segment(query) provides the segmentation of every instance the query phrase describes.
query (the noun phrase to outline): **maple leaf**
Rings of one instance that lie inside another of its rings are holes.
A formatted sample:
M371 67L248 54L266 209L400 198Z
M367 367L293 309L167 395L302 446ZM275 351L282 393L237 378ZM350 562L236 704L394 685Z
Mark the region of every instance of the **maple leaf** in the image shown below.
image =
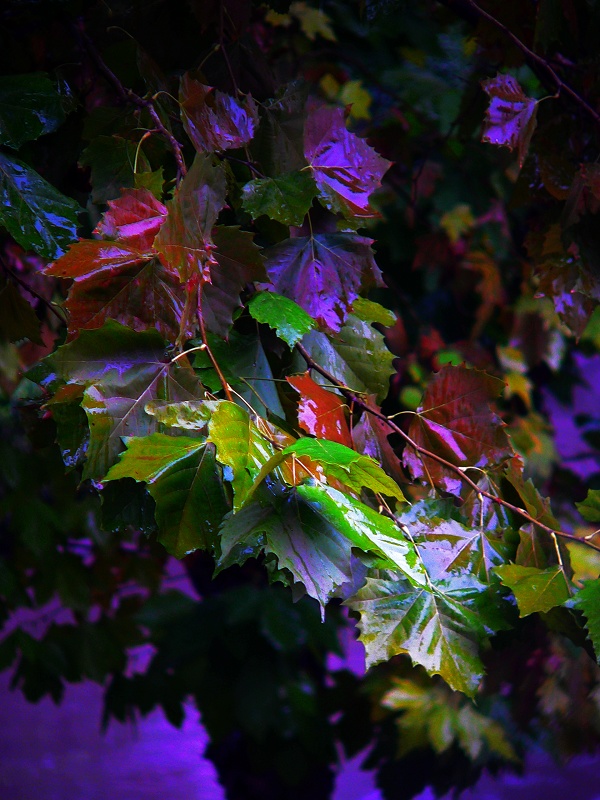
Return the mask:
M342 233L338 234L318 234L308 237L299 237L288 239L266 250L266 269L277 292L295 301L309 314L330 330L339 331L360 291L381 282L380 274L371 249L372 240L355 234Z
M500 419L491 409L489 403L499 395L504 385L500 380L485 373L463 367L446 366L438 372L428 386L409 430L409 436L419 445L439 455L456 466L481 468L497 463L513 455L513 451ZM415 478L423 478L455 494L460 493L462 482L452 471L429 458L418 453L408 445L404 452L403 460Z
M333 211L356 217L368 218L378 215L369 205L370 194L381 185L381 180L391 163L379 155L366 142L347 130L345 123L343 109L323 106L309 108L306 120L304 154L311 168L315 182L326 205Z
M482 82L482 87L490 98L490 104L487 111L483 129L482 141L508 147L511 151L516 148L518 152L519 165L522 166L526 156L530 141L536 126L537 101L525 95L517 80L509 75L498 74L493 78Z
M347 407L342 397L338 394L325 390L311 378L308 372L287 378L287 382L301 395L298 407L298 419L300 427L308 433L317 437L340 443L352 448L352 440L346 418Z
M542 570L537 568L512 564L506 564L496 568L496 572L504 585L508 586L513 592L519 608L520 617L524 617L536 612L547 612L568 600L571 593L562 565L557 564Z
M209 282L211 278L211 265L215 262L211 255L214 248L211 234L219 213L225 204L226 184L225 173L220 165L215 165L209 156L197 155L189 171L179 185L172 200L167 204L168 216L155 239L154 246L166 267L177 271L183 284L190 279L200 282Z
M402 470L399 459L389 442L390 428L386 423L373 415L365 412L359 422L352 429L352 438L355 449L359 452L375 459L397 483L406 483L406 478ZM367 399L372 404L376 405L376 398L372 396Z
M45 274L57 277L74 279L65 306L69 313L69 339L74 338L81 329L100 328L107 319L114 319L138 332L154 326L168 340L175 341L179 332L185 301L184 292L177 275L162 264L151 251L143 251L129 244L94 240L82 240L70 247L69 251L45 270Z
M167 216L167 208L147 188L122 190L121 198L108 201L109 208L96 228L94 232L107 239L113 239L127 244L140 250L146 250L152 247L154 239Z
M203 84L185 73L181 79L179 96L183 125L195 148L200 152L207 151L211 152L241 147L252 139L258 125L258 109L252 97L248 95L241 101Z

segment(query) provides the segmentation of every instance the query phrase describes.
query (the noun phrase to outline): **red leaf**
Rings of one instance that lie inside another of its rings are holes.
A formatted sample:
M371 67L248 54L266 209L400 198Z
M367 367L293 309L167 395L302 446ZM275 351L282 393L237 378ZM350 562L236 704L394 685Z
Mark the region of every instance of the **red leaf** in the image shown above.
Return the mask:
M369 198L372 192L380 186L382 177L392 163L379 155L364 141L346 129L343 110L339 108L317 107L309 109L305 129L305 156L312 169L313 175L325 203L332 210L360 217L373 217L378 215L369 205Z
M490 408L489 402L495 399L505 386L502 381L486 373L461 367L446 366L436 374L425 392L422 403L410 426L409 435L415 443L440 456L456 466L485 468L512 456L513 451L501 420ZM414 478L423 478L454 494L460 493L462 482L454 472L407 446L403 458L405 466L409 467Z
M537 101L526 96L523 92L518 82L512 76L499 74L494 78L482 82L482 86L490 98L490 102L483 128L482 141L509 147L510 150L517 148L519 157L519 165L523 165L530 141L536 126Z
M252 139L258 124L258 108L249 94L241 101L203 84L192 78L187 72L181 79L179 97L184 128L198 152L212 152L241 147Z
M211 282L204 285L202 296L202 310L204 322L207 329L225 338L232 324L232 315L236 308L241 306L240 294L247 283L266 279L265 267L258 246L253 243L253 233L241 231L235 226L217 226L213 231L214 244L216 248L213 254L214 262L211 267Z
M267 271L277 292L293 300L324 326L333 331L339 331L349 312L360 290L380 283L380 272L375 262L371 248L372 240L353 234L322 234L309 237L299 237L286 240L267 251Z
M225 204L226 188L225 174L220 165L215 165L209 156L196 156L193 165L179 186L172 201L168 203L168 216L153 243L166 267L178 271L182 284L191 278L203 282L210 281L210 271L213 245L211 234L219 213Z
M68 252L46 269L46 274L62 278L72 278L74 282L69 291L66 307L69 312L69 338L73 338L82 329L100 328L109 317L139 332L153 326L167 339L174 341L177 337L184 304L184 292L175 273L168 271L151 252L144 252L126 244L94 240L83 240L71 246Z
M145 250L151 248L155 237L167 215L167 209L148 189L124 189L120 198L108 202L109 208L94 232L108 239L114 239L125 243L140 250Z
M298 409L298 419L301 428L310 434L317 437L340 443L352 449L352 441L345 414L347 406L340 396L324 389L311 378L308 372L296 376L287 377L287 380L301 396Z

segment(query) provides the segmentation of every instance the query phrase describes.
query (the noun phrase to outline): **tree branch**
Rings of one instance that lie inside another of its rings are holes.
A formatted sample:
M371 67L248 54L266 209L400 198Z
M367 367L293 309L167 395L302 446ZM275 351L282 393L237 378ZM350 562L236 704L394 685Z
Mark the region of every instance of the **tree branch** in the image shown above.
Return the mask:
M82 20L75 27L76 36L96 65L98 69L113 86L122 99L148 111L159 133L166 139L170 146L178 166L181 177L185 176L187 169L182 152L182 146L163 123L152 101L138 95L130 89L126 88L106 63L94 43L85 31Z
M407 444L420 454L435 461L455 474L478 494L490 500L523 517L529 522L549 534L582 544L600 552L600 547L592 542L569 533L553 529L538 520L523 509L486 490L482 489L466 474L464 469L455 465L438 455L417 444L414 440L380 410L364 400L346 387L328 371L315 362L307 351L301 344L297 344L296 348L310 368L316 371L328 380L349 400L363 410L385 423L391 431L401 436Z
M584 98L560 78L552 67L547 61L529 48L506 26L471 0L438 0L438 2L458 14L470 20L475 19L484 19L505 35L523 54L530 65L535 65L542 70L551 81L557 93L567 95L600 125L600 114L586 102Z

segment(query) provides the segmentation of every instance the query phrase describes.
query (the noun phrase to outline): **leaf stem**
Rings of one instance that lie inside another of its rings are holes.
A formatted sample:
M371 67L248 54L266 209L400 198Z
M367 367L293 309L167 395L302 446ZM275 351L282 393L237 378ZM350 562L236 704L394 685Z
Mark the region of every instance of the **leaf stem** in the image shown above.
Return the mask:
M455 465L435 453L428 450L415 442L412 438L381 411L364 400L347 388L328 371L315 362L303 345L297 343L296 348L306 362L309 368L313 369L326 378L349 400L355 403L358 407L387 424L391 431L401 436L407 444L420 454L435 461L458 476L479 495L485 497L493 502L498 504L519 515L532 524L554 537L558 537L579 543L600 552L600 547L587 539L562 531L553 529L535 518L525 510L478 486L465 472L464 468Z
M217 361L208 344L207 336L203 318L202 307L202 284L200 284L198 288L198 318L201 335L206 351L215 370L222 386L226 397L229 402L234 402L231 388L222 371Z

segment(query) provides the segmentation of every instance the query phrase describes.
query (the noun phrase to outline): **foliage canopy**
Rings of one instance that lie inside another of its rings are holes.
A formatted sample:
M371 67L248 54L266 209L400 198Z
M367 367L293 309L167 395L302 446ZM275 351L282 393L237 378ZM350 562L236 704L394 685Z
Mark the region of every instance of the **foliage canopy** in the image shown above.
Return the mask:
M578 413L574 421L588 450L584 470L560 464L547 417L555 398L570 404L600 348L599 211L597 37L600 15L594 4L518 4L448 0L438 3L243 3L55 3L6 3L0 98L2 476L0 503L0 662L29 699L60 698L64 683L88 677L106 685L106 721L162 706L173 724L181 723L185 698L193 695L213 740L210 749L231 797L328 797L337 742L352 754L369 743L385 797L407 797L429 779L440 789L472 780L483 765L515 762L534 733L570 752L598 742L599 544L595 527L600 519L598 411ZM351 621L356 621L370 669L364 681L331 661ZM167 554L182 560L203 601L168 588ZM393 771L429 752L437 767L397 788ZM44 609L58 599L71 613L67 622L30 623L22 609ZM562 712L576 682L582 698L570 718ZM135 652L151 644L150 663L135 669Z

